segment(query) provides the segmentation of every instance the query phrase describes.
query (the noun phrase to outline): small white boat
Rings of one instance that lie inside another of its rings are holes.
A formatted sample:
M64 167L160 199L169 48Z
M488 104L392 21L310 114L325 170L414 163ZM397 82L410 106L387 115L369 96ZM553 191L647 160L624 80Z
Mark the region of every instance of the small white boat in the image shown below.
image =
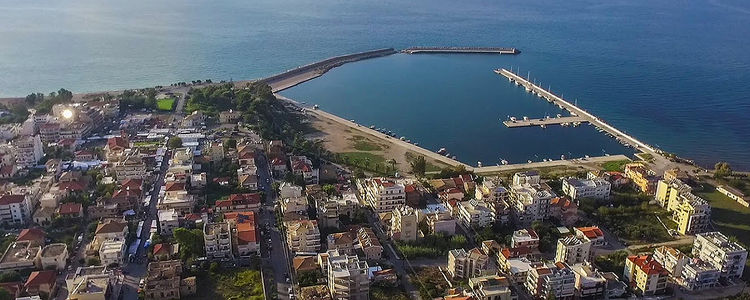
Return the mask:
M527 163L532 163L532 161L531 160L527 160Z
M502 161L501 159L501 164L506 165L508 164L508 161L503 159Z

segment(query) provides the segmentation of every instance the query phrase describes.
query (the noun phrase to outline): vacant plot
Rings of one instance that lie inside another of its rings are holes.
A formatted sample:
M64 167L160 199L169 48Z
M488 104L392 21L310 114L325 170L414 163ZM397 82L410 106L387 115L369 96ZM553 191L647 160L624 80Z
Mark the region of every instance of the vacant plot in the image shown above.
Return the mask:
M264 294L259 270L244 270L223 270L220 272L209 272L207 275L199 276L198 281L198 287L196 295L187 298L192 299L244 299L259 300L264 299Z
M623 172L624 170L624 166L631 161L627 160L620 160L618 161L611 161L601 164L601 167L606 171L612 171Z
M351 137L348 140L352 143L352 147L356 150L361 151L379 151L383 149L383 147L360 135L355 135Z
M165 99L161 99L157 100L157 109L160 110L166 111L170 111L172 110L174 106L175 100L174 98L163 98Z
M735 201L716 191L714 187L709 185L704 185L693 190L696 194L709 202L712 208L712 220L715 228L728 236L732 236L736 237L738 241L744 245L750 245L750 218L750 209L739 204Z

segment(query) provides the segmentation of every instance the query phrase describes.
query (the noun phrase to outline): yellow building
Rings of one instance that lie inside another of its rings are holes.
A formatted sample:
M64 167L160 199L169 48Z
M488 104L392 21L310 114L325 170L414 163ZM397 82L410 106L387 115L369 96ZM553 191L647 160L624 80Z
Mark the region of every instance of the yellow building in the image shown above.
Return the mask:
M624 272L623 276L625 280L636 293L642 296L648 296L662 293L666 290L669 273L657 261L653 259L651 255L639 255L637 256L630 256L626 258Z
M674 207L670 208L670 204L677 204L673 202L677 200L679 194L683 192L690 192L691 188L678 179L673 179L669 180L665 178L665 179L658 181L655 194L655 198L660 205L670 211L674 209Z
M650 195L655 193L657 179L653 172L642 163L630 163L625 165L625 176L629 178L636 185L640 191Z
M710 205L703 199L690 193L683 193L678 196L679 204L675 205L673 212L673 219L678 225L678 231L682 234L692 234L704 232L709 228L711 211Z

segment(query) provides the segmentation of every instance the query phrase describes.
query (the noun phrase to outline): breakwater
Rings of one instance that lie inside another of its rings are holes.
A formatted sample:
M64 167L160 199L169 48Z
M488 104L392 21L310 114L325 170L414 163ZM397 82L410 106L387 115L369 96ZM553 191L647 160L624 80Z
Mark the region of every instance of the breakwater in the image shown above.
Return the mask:
M612 126L590 113L586 111L543 88L538 86L527 79L509 70L503 68L495 70L496 73L506 77L511 81L523 86L528 91L535 94L544 99L555 104L568 111L575 116L587 119L593 125L610 134L615 138L626 143L641 151L648 152L656 155L657 150Z
M375 50L345 55L333 57L320 61L299 67L268 77L258 80L264 82L270 85L275 93L301 83L315 78L323 74L329 70L347 63L373 58L385 56L398 52L392 48L384 48Z
M517 48L495 47L411 47L403 50L401 52L409 54L430 53L462 53L485 54L519 54L520 52Z

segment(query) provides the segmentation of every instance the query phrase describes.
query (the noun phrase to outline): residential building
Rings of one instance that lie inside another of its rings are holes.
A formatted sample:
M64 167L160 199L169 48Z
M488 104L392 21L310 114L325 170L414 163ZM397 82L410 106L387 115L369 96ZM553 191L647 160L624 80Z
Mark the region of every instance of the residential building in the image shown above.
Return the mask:
M451 235L455 234L456 228L456 219L454 219L448 211L434 211L425 215L426 222L430 229L431 233L442 233L446 235Z
M105 266L92 266L90 267L78 267L75 272L67 274L65 281L67 288L69 300L79 299L82 300L105 300L113 294L113 288L116 284L116 278L112 271Z
M460 278L467 279L473 277L477 277L490 274L491 272L489 265L489 257L476 247L467 252L463 249L456 249L448 251L448 265L447 269L449 274L454 278L458 279Z
M655 193L658 178L655 176L654 172L647 167L642 163L629 163L625 165L625 176L630 179L637 188L642 192L651 195Z
M227 111L223 111L219 113L219 119L220 123L225 124L229 124L236 123L240 120L241 116L240 112L231 109Z
M296 252L316 252L320 250L320 234L316 220L299 220L297 221L292 221L284 222L287 232L287 244L290 250Z
M565 262L558 262L553 265L536 267L529 270L525 284L527 290L533 297L542 298L554 297L554 299L573 299L576 291L575 287L576 279L575 274Z
M392 222L389 233L392 238L396 240L407 241L413 241L417 239L418 230L418 219L417 212L415 209L408 206L402 206L393 210Z
M233 259L232 231L228 222L215 222L217 223L206 222L203 229L204 237L204 244L206 255L208 258L220 260Z
M282 198L280 202L281 209L282 213L289 213L293 212L300 213L304 213L307 211L308 201L306 197L295 197L291 198Z
M16 159L16 165L21 168L33 168L44 155L43 146L39 135L34 136L26 136L17 138L12 141L11 144L13 148Z
M550 200L549 211L548 216L558 219L565 226L572 226L579 220L578 213L578 205L569 198L567 197L555 197Z
M556 196L549 186L540 183L538 174L531 172L535 176L521 175L529 172L514 174L514 183L511 187L510 199L511 210L511 214L517 223L523 226L529 226L533 221L542 220L548 217L550 202ZM521 184L515 184L517 182Z
M342 254L349 255L353 254L354 246L354 239L349 232L344 232L340 233L332 233L327 236L327 250L338 250Z
M603 231L597 226L590 226L586 227L574 227L574 234L580 239L585 242L590 242L592 246L598 246L596 247L605 246L607 243Z
M99 249L99 257L101 264L106 266L115 265L122 265L124 261L127 248L124 240L117 241L106 241L102 243Z
M600 299L605 298L607 283L607 279L588 262L576 264L570 266L575 275L576 299Z
M678 250L677 249L665 246L662 246L655 249L653 253L653 259L661 264L664 269L668 272L674 277L678 277L682 272L683 267L690 261L690 258L685 255Z
M485 201L471 199L473 200L458 202L458 219L466 226L472 228L478 228L487 226L494 222L494 214Z
M591 249L592 243L589 241L585 241L575 236L569 236L558 239L556 251L555 261L570 264L582 263L591 259Z
M146 165L143 161L139 152L137 151L127 151L119 160L114 163L114 167L115 175L118 181L122 182L128 179L146 179Z
M319 169L313 167L312 163L307 157L303 156L293 156L289 158L292 172L296 175L300 175L303 177L306 184L318 184L319 180Z
M678 199L680 199L679 204L674 207L672 219L678 224L678 232L685 235L699 233L709 230L711 223L711 206L703 199L691 193L683 193L679 195Z
M197 110L192 113L184 117L181 122L181 127L186 128L198 127L204 124L206 116L201 112L201 111Z
M61 271L65 269L68 257L67 245L63 243L54 243L44 247L41 252L38 253L39 259L39 263L42 269L47 270L53 269L59 271Z
M693 259L685 265L676 282L683 288L689 291L697 291L717 286L719 284L720 272L713 266L699 259Z
M43 271L35 271L30 274L25 284L24 285L24 289L28 295L33 296L39 296L45 299L49 299L49 298L54 296L54 292L56 291L56 287L57 271L51 270L47 270Z
M368 266L367 262L359 260L357 256L352 256L344 255L335 250L327 252L328 256L327 269L328 288L333 299L365 300L369 298L369 289L370 281L368 277Z
M23 224L27 222L31 216L31 211L32 207L30 202L25 195L16 195L7 194L0 196L0 223L9 224Z
M530 228L525 228L527 229L522 229L514 231L511 238L511 248L519 248L523 247L531 249L538 249L540 241L539 242L539 237L535 231Z
M292 267L295 273L295 274L299 275L305 272L316 271L320 268L317 262L317 255L298 255L293 258L292 263Z
M368 205L371 206L376 213L390 212L399 207L403 206L405 203L405 187L402 185L391 179L381 178L358 179L357 185L360 193Z
M707 232L705 233L697 234L693 246L692 253L694 258L698 258L718 269L722 278L731 279L738 279L742 277L747 258L747 250L735 242L729 240L726 236L719 232Z
M161 235L166 236L172 236L174 229L181 227L180 226L179 217L179 213L174 209L170 209L166 210L158 210L159 231Z
M379 241L378 237L370 228L366 227L361 227L357 232L357 237L359 245L364 253L367 260L378 260L382 258L383 247Z
M196 292L196 277L181 278L183 269L181 261L177 260L168 261L152 262L148 264L144 281L143 293L146 300L174 300L189 296Z
M669 204L671 203L675 203L679 194L688 192L687 193L691 192L692 188L678 179L666 180L668 179L662 179L657 182L655 197L660 206L670 211Z
M532 185L541 183L541 177L538 171L532 170L521 172L515 173L513 177L513 185L523 185L527 184Z
M228 198L224 200L220 200L216 201L214 208L216 212L230 212L251 211L256 212L260 209L261 205L261 198L259 193L244 193L242 194L231 194Z
M260 252L260 238L256 220L255 213L251 211L247 212L232 212L224 214L224 218L230 225L232 232L234 251L238 256L247 256L257 254Z
M642 296L650 296L664 293L667 287L667 281L669 273L650 255L634 255L626 258L623 278L636 293Z
M36 267L36 259L44 244L30 240L17 240L17 241L11 244L5 251L0 261L0 271L20 271L26 269L32 269Z
M517 299L510 287L511 283L509 279L503 276L493 275L488 275L479 277L469 278L469 287L471 288L474 300L512 300Z
M582 198L597 199L608 199L610 195L611 185L609 182L602 178L598 177L591 179L582 179L570 177L562 179L562 189L564 193L574 200Z

